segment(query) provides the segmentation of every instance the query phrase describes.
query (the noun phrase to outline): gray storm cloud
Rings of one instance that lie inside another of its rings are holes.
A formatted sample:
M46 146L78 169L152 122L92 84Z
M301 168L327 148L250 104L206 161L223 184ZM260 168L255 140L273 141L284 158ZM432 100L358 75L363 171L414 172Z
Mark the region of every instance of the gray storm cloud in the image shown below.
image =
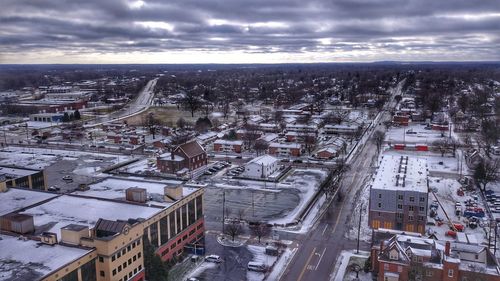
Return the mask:
M324 54L344 54L356 61L356 54L350 54L355 50L378 55L372 58L389 59L396 53L399 58L411 60L426 59L455 59L500 60L500 5L498 1L426 0L388 0L374 1L370 0L318 1L278 0L229 1L225 0L181 1L142 1L96 0L76 1L36 0L30 1L4 0L0 12L0 60L6 56L21 56L26 53L55 50L63 53L77 50L81 53L96 53L194 51L238 51L249 54L275 52L291 53L316 52Z

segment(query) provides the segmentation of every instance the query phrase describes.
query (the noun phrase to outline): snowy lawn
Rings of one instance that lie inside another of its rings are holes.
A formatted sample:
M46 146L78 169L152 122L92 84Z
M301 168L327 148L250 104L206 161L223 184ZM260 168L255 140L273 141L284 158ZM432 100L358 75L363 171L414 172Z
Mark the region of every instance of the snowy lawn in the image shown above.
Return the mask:
M366 260L369 256L369 252L360 251L357 255L355 250L350 250L348 251L342 251L338 259L334 269L334 274L330 280L331 281L348 281L355 280L356 273L348 269L351 264L357 264L362 268L358 276L359 280L364 281L372 281L372 276L371 272L365 273L363 270L364 264Z

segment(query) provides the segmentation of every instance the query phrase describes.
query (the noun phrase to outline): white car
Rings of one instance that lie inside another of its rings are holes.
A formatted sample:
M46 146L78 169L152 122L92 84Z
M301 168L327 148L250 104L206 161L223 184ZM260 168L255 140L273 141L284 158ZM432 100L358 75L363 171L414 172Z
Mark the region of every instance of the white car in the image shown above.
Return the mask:
M222 261L221 257L217 255L209 255L205 257L205 260L206 262L221 263Z

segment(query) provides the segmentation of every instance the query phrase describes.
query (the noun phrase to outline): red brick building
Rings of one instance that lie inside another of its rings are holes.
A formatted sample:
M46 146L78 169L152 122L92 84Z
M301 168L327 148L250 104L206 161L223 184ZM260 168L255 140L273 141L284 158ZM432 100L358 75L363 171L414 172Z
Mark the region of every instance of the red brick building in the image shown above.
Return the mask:
M166 173L176 173L181 170L185 169L191 171L195 170L203 166L207 165L207 156L206 152L200 144L196 141L190 141L175 148L172 152L161 155L157 158L157 166L160 171Z
M374 243L371 251L372 269L377 276L377 281L404 281L411 280L434 281L446 281L483 280L487 281L500 280L500 267L494 255L486 246L456 242L444 241L438 241L423 237L419 234L410 232L404 233L381 229L375 231L372 239Z
M243 149L243 141L237 140L233 141L227 140L216 140L214 143L214 151L217 152L230 152L241 153Z
M292 156L297 157L301 155L301 145L297 143L271 143L269 146L269 154L274 155L288 156Z

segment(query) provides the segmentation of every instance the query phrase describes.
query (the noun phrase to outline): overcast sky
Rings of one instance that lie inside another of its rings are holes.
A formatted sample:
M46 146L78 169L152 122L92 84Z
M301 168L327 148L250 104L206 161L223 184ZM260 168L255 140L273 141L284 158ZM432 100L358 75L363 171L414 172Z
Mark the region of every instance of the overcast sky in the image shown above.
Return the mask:
M292 62L335 62L401 60L411 61L434 60L445 61L500 60L500 0L462 0L280 0L152 0L2 0L0 7L0 63L269 63Z

